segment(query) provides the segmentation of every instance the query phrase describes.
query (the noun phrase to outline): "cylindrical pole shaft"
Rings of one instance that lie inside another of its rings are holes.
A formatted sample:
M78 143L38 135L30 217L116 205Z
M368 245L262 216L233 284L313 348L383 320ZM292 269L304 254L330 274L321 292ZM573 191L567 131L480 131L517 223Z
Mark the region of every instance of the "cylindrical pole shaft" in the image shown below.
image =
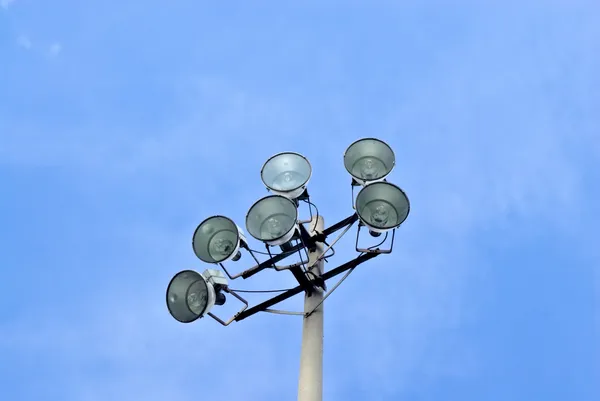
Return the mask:
M322 401L323 395L323 341L324 335L323 328L324 324L323 307L323 303L309 316L303 318L303 326L298 395L298 401ZM324 294L322 289L318 288L309 296L305 295L304 309L305 313L312 311L323 299ZM316 231L322 232L324 228L324 218L321 216L311 221L310 226L312 235ZM309 253L309 265L313 264L320 254L321 255L324 248L322 243L317 243L317 247L315 251ZM315 276L320 277L324 271L324 263L322 259L310 269Z

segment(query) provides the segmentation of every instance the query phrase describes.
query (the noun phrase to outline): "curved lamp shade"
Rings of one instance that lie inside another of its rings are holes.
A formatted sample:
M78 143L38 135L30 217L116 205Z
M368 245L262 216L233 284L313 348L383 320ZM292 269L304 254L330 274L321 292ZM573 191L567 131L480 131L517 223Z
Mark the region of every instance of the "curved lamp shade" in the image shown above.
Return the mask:
M178 321L184 323L190 323L206 315L214 305L216 297L214 288L211 284L207 282L204 276L192 270L186 270L178 273L173 277L168 286L166 296L167 306L170 314Z
M374 138L365 138L352 143L347 149L344 155L344 164L346 169L357 182L361 185L365 185L369 183L383 180L392 170L395 164L395 156L393 151L389 145L382 141Z
M373 232L378 233L384 232L399 227L405 220L409 214L410 204L407 195L397 186L387 182L375 182L362 188L358 194L356 200L356 210L360 220Z
M241 229L229 218L222 216L213 216L204 220L196 229L193 236L192 244L194 252L199 259L207 263L217 264L231 260L237 260L241 257L240 248L241 242L247 242Z
M266 186L272 193L281 195L289 198L294 199L301 195L305 189L311 177L312 171L311 165L307 158L298 153L288 152L283 152L273 156L266 161L261 170L261 179Z
M280 245L289 241L293 236L295 232L297 224L298 212L295 204L292 200L280 195L270 195L259 200L253 204L246 217L246 227L249 233L255 238L271 246Z

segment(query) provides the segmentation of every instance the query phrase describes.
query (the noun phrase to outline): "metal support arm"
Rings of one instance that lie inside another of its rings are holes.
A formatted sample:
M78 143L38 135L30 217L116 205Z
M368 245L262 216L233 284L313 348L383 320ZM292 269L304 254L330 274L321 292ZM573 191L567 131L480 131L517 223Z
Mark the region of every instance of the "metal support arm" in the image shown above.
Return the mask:
M242 278L246 279L258 273L266 268L272 267L278 262L290 256L300 250L304 247L304 243L302 242L295 245L287 251L276 255L265 261L256 265L253 267L241 273ZM341 229L356 222L359 219L356 213L323 230L323 233L318 233L312 237L311 242L323 242L328 236Z
M228 289L227 287L223 287L222 290L232 295L244 304L244 305L241 310L226 322L221 319L215 315L209 312L208 315L215 320L224 326L227 326L234 321L236 321L238 316L242 313L247 309L249 305L247 301L232 290Z
M236 321L240 321L257 313L265 310L306 290L300 285L276 296L257 305L247 309L236 315L234 319ZM359 265L364 262L379 255L376 253L368 253L366 254L360 255L356 258L337 267L324 273L319 281L325 281ZM311 280L317 285L321 283Z

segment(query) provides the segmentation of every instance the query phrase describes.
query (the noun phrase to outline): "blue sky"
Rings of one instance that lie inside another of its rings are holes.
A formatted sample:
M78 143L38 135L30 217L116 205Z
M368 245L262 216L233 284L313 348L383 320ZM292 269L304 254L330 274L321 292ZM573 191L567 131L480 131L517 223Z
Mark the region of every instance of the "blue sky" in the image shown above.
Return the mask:
M0 237L2 260L0 327L0 398L4 400L92 401L107 400L290 400L296 397L301 318L263 314L225 328L210 319L183 326L168 316L163 295L171 275L182 269L205 270L190 248L193 229L207 216L224 213L243 226L246 210L265 193L258 174L263 161L276 152L291 150L305 154L314 164L310 192L329 225L351 214L349 180L341 160L346 146L360 137L375 136L388 142L396 152L397 166L389 179L405 189L411 200L411 215L397 234L394 253L365 263L327 300L325 312L325 399L330 400L592 401L600 399L600 283L597 239L600 186L600 7L596 1L376 1L230 2L133 0L126 2L1 0L0 13ZM271 289L294 285L292 276L284 272L231 283L234 288ZM342 241L328 269L353 257L353 231ZM231 300L216 313L224 317L236 310ZM303 300L297 297L284 306L298 311ZM231 269L240 271L250 263L246 256Z

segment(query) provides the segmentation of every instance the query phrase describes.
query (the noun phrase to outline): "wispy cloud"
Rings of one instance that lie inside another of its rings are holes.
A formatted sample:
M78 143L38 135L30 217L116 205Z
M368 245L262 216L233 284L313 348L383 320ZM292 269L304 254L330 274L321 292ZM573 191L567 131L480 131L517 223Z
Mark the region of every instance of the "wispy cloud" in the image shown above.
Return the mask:
M55 57L59 55L61 53L62 49L62 44L59 42L55 42L50 45L48 50L51 57Z
M28 36L22 35L21 35L17 37L17 44L21 47L28 50L32 48L33 46L32 42L31 41Z
M16 1L14 0L0 0L0 7L4 9L8 9L10 5Z

